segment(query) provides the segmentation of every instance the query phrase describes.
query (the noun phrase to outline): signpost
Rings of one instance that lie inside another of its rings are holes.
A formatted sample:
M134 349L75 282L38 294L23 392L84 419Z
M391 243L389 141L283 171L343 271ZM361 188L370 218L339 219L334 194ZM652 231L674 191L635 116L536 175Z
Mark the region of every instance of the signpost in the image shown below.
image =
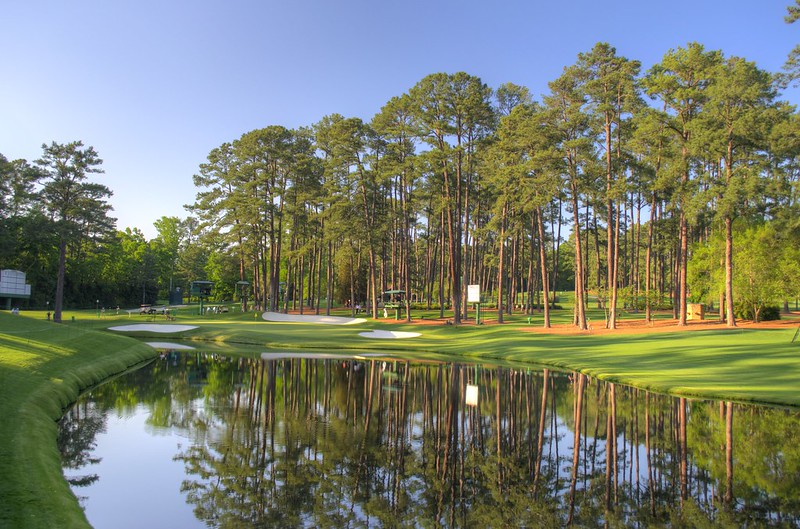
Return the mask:
M476 303L476 325L480 325L480 311L481 307L480 290L480 285L468 285L467 290L467 303Z
M467 384L466 388L465 399L465 404L469 406L478 406L478 397L479 393L478 390L478 386L476 385Z

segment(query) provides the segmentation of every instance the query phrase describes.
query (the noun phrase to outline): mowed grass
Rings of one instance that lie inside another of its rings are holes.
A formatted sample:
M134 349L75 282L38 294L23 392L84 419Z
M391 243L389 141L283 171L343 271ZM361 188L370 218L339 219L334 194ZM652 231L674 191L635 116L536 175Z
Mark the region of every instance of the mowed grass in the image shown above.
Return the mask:
M131 337L160 341L187 340L201 350L205 346L255 356L261 351L300 350L351 353L377 351L421 358L460 357L470 361L486 359L554 366L651 390L685 396L793 406L800 406L800 343L791 343L796 326L779 330L749 329L659 332L651 334L547 334L535 329L541 325L541 316L511 316L506 325L445 325L443 321L429 324L439 313L415 311L414 318L426 325L371 319L355 325L332 325L266 322L253 314L232 313L199 317L190 308L179 311L176 323L198 325L197 329L166 334L147 332L125 333L107 330L112 326L140 323L171 323L159 318L123 314L98 317L95 312L66 313L62 325L46 322L44 313L25 312L19 317L0 312L0 473L0 527L88 527L84 515L62 476L56 440L56 420L81 391L156 355L152 349ZM358 333L374 329L420 332L419 338L392 340L363 338ZM554 322L570 320L569 310L555 312ZM602 311L591 312L593 324L602 327ZM491 311L483 312L489 321L497 316ZM336 315L347 316L348 311L336 311Z

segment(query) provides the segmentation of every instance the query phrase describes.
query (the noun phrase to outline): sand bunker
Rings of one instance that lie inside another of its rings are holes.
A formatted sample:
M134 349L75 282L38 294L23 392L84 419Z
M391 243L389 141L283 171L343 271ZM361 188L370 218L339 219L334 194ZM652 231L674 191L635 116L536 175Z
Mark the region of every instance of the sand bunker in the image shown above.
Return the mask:
M165 342L144 342L148 345L156 349L184 350L195 350L195 348L188 345L175 343Z
M352 358L352 355L348 356L348 355L325 353L304 353L282 352L266 352L261 354L261 360L302 359L320 360L329 359L334 359L338 360Z
M128 332L143 332L170 333L181 332L196 329L198 326L170 324L134 324L122 326L110 327L108 330Z
M414 332L394 331L378 330L374 330L369 332L363 332L359 333L360 336L368 338L387 339L393 339L412 338L421 336L421 333Z
M347 325L361 323L367 321L363 318L353 318L330 316L304 315L276 313L277 312L265 312L262 316L264 320L275 322L317 323L335 325Z
M362 353L358 354L338 353L296 352L265 352L260 355L262 360L304 359L315 360L326 360L330 359L339 360L365 360L371 358L392 358L394 355L390 353Z

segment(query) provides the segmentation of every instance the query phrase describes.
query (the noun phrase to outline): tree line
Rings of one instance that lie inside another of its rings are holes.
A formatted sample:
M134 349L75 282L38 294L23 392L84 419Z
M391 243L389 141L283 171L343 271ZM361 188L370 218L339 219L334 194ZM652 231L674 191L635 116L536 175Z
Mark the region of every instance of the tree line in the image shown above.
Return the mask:
M526 87L507 83L494 90L467 72L431 74L389 102L369 121L331 113L310 126L295 129L274 125L248 132L213 149L194 177L197 194L186 219L165 216L156 223L158 237L147 242L139 230L114 231L104 208L111 191L83 180L101 164L96 152L79 144L44 146L45 155L34 163L2 160L4 249L1 261L32 274L35 304L62 287L69 304L90 306L102 297L107 305L150 301L194 279L212 279L222 300L242 294L236 282L248 282L248 295L259 309L328 312L336 304L363 304L377 316L382 291L405 290L407 320L413 307L439 311L457 324L467 318L466 285L478 284L500 321L512 311L542 311L547 328L556 290L574 290L573 323L586 330L589 299L605 308L607 328L616 328L619 309L641 310L648 321L658 309L671 309L679 325L686 325L689 302L714 303L729 327L743 314L758 318L767 305L797 298L797 197L798 118L795 108L779 98L779 79L749 61L692 43L667 52L659 63L642 73L640 62L620 56L610 44L600 42L564 70L537 101ZM77 196L49 194L64 168L80 176ZM52 285L61 255L66 256L64 286ZM49 152L64 148L84 161L61 161Z

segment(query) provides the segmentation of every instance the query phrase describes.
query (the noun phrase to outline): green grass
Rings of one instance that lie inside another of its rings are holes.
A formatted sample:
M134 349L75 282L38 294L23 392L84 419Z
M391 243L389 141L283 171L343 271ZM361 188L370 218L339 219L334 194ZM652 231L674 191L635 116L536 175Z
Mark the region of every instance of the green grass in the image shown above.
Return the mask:
M0 477L0 527L16 528L41 527L88 527L85 516L63 478L58 450L56 446L57 420L68 405L75 400L81 391L154 355L149 347L125 338L92 331L79 324L59 325L44 321L44 313L39 320L0 313Z
M349 353L364 351L400 352L420 358L439 358L443 355L549 365L583 372L593 376L661 392L696 397L782 405L800 406L800 343L792 344L795 327L778 330L717 330L647 334L555 335L528 332L527 315L506 317L507 325L409 325L378 320L350 326L268 323L249 314L233 313L198 317L186 308L178 312L177 322L199 325L196 330L172 334L138 333L134 336L161 341L184 339L214 346L215 350L247 350L252 356L263 350L337 350ZM147 316L108 315L100 318L93 312L65 313L63 325L46 322L44 312L23 312L23 317L0 313L0 468L0 527L87 527L84 515L63 479L55 442L57 418L82 390L155 355L148 346L106 329L110 326L151 321ZM404 340L363 339L358 333L372 328L423 332L420 338ZM595 309L589 314L595 325L602 325L603 312ZM554 322L570 320L570 310L555 312ZM414 318L435 319L439 311L416 312ZM541 325L541 315L536 315L531 324ZM486 310L485 317L494 319L496 313ZM349 315L348 311L337 311L337 315Z

